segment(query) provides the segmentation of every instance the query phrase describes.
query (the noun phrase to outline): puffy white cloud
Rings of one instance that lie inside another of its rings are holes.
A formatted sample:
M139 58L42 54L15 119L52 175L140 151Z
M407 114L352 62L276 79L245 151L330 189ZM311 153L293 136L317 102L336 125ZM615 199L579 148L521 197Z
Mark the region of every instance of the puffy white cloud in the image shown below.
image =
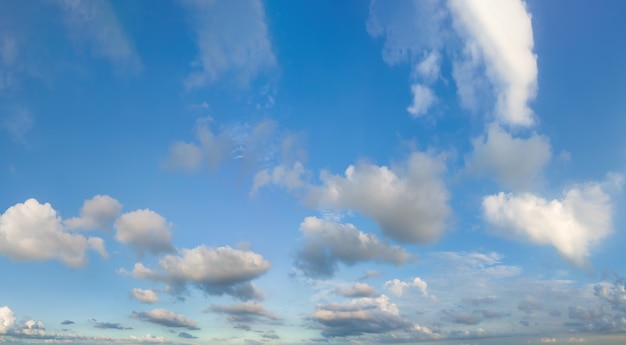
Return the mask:
M579 185L575 185L565 191L561 199L547 200L531 193L513 194L501 193L484 197L482 205L485 220L494 226L494 232L504 236L524 239L536 244L548 244L554 246L563 257L575 264L581 266L586 265L589 254L589 248L603 239L612 232L612 222L613 210L610 193L621 189L622 181L622 175L610 175L604 183L591 182Z
M119 216L122 209L122 204L117 200L107 195L96 195L91 199L84 202L80 212L80 217L71 218L64 221L66 226L71 229L108 229Z
M437 99L432 90L428 87L418 83L416 83L411 86L411 92L413 96L413 100L411 105L407 107L407 111L414 117L418 117L427 113L431 106L436 103Z
M313 217L308 217L301 223L300 228L307 241L297 254L295 265L303 271L306 275L314 277L331 277L337 268L337 263L341 262L348 265L366 261L385 262L400 265L410 260L412 256L399 246L392 246L380 241L374 234L366 234L360 231L352 224L342 224Z
M344 297L354 298L369 297L377 297L380 295L373 286L365 283L356 283L353 285L348 287L335 289L335 293Z
M153 336L149 334L145 334L147 335L139 336L135 336L131 335L128 339L133 342L146 343L165 343L166 339L162 336Z
M10 329L12 328L15 323L16 319L14 314L12 310L7 306L2 306L4 307L0 307L0 334L7 334Z
M555 343L557 342L556 338L552 338L544 337L545 338L541 338L539 342L543 344L550 343Z
M490 81L496 94L496 110L499 120L507 124L523 126L531 126L534 122L534 115L528 104L536 95L538 71L537 67L536 56L533 51L534 44L531 17L523 0L449 0L448 6L459 35L465 39L466 51L472 52L468 58L467 64L474 64L478 55L483 61L487 77ZM459 89L468 87L466 80L456 78Z
M114 224L116 231L115 237L117 241L132 246L140 256L146 252L156 254L176 251L171 242L171 236L170 227L165 218L155 212L148 209L143 209L123 214Z
M397 296L402 296L407 290L411 288L417 288L424 297L436 298L428 293L428 286L426 282L417 276L411 281L406 282L395 279L385 282L384 287L390 291Z
M264 169L256 173L253 179L253 187L250 193L252 195L256 194L259 189L269 184L277 185L285 188L287 191L294 192L307 187L306 178L308 174L301 162L295 162L292 166L283 165L279 165L269 169Z
M529 138L514 138L497 124L493 124L488 127L486 135L473 139L473 152L466 159L466 166L468 171L480 174L492 174L500 184L506 187L518 190L530 187L535 182L552 156L549 138L533 133Z
M81 267L87 263L86 250L91 247L106 257L102 239L95 237L87 238L78 234L72 234L64 227L61 219L49 203L41 204L35 199L31 198L23 203L19 203L6 210L0 217L0 253L12 259L22 261L38 261L52 259L57 259L72 267Z
M263 4L260 0L212 1L186 0L182 2L193 19L193 23L197 36L197 43L199 55L194 64L200 69L190 75L186 81L187 87L199 87L217 80L225 76L242 84L246 85L261 72L273 67L276 61L269 39Z
M321 176L322 186L312 187L307 196L308 202L316 206L328 209L352 209L374 220L380 227L384 234L400 242L413 243L426 243L436 241L444 230L446 220L451 211L448 203L449 193L442 179L445 166L442 159L420 152L415 152L404 163L390 167L374 165L362 162L356 165L350 165L343 176L322 172Z
M136 288L134 288L131 293L133 297L134 298L139 301L146 304L155 303L159 301L158 295L152 290L147 290Z
M195 321L183 315L181 315L165 309L155 309L145 312L133 312L131 317L139 319L144 321L153 323L161 325L168 327L177 328L186 328L190 330L198 330L199 328Z
M272 265L260 255L251 251L238 250L230 247L207 247L202 245L192 249L181 249L181 256L175 255L167 255L161 258L158 263L158 271L147 268L141 263L136 264L131 275L137 278L165 282L172 293L178 293L186 289L187 285L194 285L209 295L220 295L227 294L243 300L252 299L261 299L262 292L249 282L268 271Z
M141 61L131 40L126 34L109 2L105 1L71 0L55 0L54 2L63 9L68 30L68 35L77 42L84 42L90 45L95 55L105 58L116 64L117 66L126 68L132 71L139 71L142 67Z

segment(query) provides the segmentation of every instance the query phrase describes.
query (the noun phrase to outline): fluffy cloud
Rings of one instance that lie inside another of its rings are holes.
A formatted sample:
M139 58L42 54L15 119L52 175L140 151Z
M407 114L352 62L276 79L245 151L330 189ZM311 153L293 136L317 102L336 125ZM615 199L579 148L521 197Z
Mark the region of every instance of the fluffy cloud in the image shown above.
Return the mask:
M165 218L153 211L146 209L144 210L139 210L123 214L114 224L116 231L116 240L122 243L132 246L140 256L147 252L155 254L171 252L176 251L171 242L170 226Z
M434 337L434 333L428 328L413 324L401 316L396 305L390 302L387 296L382 295L375 298L365 298L353 299L344 304L335 304L337 303L317 305L315 310L311 316L317 327L322 330L322 335L326 337L342 337L367 333L385 333L396 331L418 332L428 336Z
M242 303L229 305L213 305L206 311L211 311L227 315L230 323L248 323L262 321L279 321L282 319L275 314L266 310L263 305L257 302L246 302Z
M509 194L501 193L485 197L482 204L485 220L494 226L496 233L505 236L525 239L536 244L549 244L554 246L563 257L575 264L581 266L586 265L589 254L589 247L599 242L612 232L612 223L613 209L609 193L621 189L622 179L621 175L610 175L606 182L601 183L593 182L573 186L565 191L562 199L547 200L530 193L516 194Z
M496 112L499 120L507 124L523 126L529 126L535 123L533 113L527 104L536 96L537 82L537 58L533 51L534 44L531 17L527 11L525 3L521 0L494 0L490 1L474 0L467 1L457 0L452 0L447 3L458 33L465 41L465 51L471 53L467 60L466 64L474 64L477 57L483 61L486 74L496 94ZM456 79L459 88L466 88L465 80Z
M307 197L309 203L327 209L352 209L376 221L384 234L400 242L413 243L427 243L437 240L445 228L445 221L450 212L450 208L448 204L449 194L441 176L445 169L442 159L431 156L425 153L415 152L404 163L390 167L374 165L362 162L348 167L343 176L322 172L321 176L322 186L312 187Z
M341 296L351 298L373 297L377 297L380 295L373 286L365 283L357 283L352 286L343 288L339 288L335 290L335 293Z
M149 304L151 303L155 303L159 301L159 299L156 293L152 290L147 290L136 288L134 288L131 293L133 298L143 303Z
M396 265L400 265L411 259L411 255L398 246L391 246L379 240L375 235L363 233L351 224L342 224L324 220L314 217L308 217L301 223L300 228L307 241L297 253L295 265L303 271L306 275L314 277L329 277L333 275L339 262L349 265L365 261L388 262Z
M87 263L86 250L91 247L106 257L102 239L95 237L87 238L81 235L69 233L63 224L61 219L49 203L41 204L35 199L29 199L25 202L16 204L5 211L0 217L0 253L12 259L22 261L38 261L52 259L57 259L72 267L81 267Z
M195 321L187 317L173 312L165 309L155 309L145 312L133 312L131 317L139 319L143 321L149 322L157 324L168 327L177 328L186 328L190 330L198 330L199 328Z
M261 255L250 251L239 250L228 247L207 247L202 245L192 249L181 249L181 256L173 255L167 255L161 258L158 263L158 271L150 269L139 263L135 265L132 274L135 278L166 282L170 291L177 294L185 290L188 285L193 285L210 295L220 295L227 294L243 300L252 299L260 299L263 293L249 282L263 274L272 266Z
M59 5L64 11L66 24L68 29L68 35L77 42L83 42L91 46L94 54L107 59L119 66L134 71L140 70L142 66L141 61L136 51L132 42L124 31L110 3L105 1L99 1L95 2L86 0L55 0L55 3Z
M80 217L71 218L64 221L65 225L70 229L108 229L119 216L121 212L122 206L119 201L107 195L96 195L91 199L84 202L80 212Z
M14 314L11 309L7 306L2 306L4 307L0 307L0 334L7 334L8 332L12 327L15 323L16 319Z
M432 90L429 87L416 83L411 86L411 92L413 96L413 100L411 105L407 107L407 111L414 117L418 117L427 113L430 108L437 100L437 99Z
M384 287L390 291L397 296L402 296L408 289L415 288L419 290L423 297L436 298L428 293L428 287L427 283L420 278L416 276L412 281L406 282L395 279L385 282Z
M488 127L487 134L473 140L473 153L465 159L468 171L480 174L490 174L503 186L518 190L530 187L539 176L551 157L551 146L548 138L534 133L528 138L514 138L497 124L493 124Z
M242 84L246 85L261 72L275 66L276 60L268 36L265 14L262 2L258 0L214 1L184 0L184 5L193 19L193 23L197 36L197 43L199 55L194 64L200 69L190 75L186 81L187 87L199 87L217 80L225 76Z

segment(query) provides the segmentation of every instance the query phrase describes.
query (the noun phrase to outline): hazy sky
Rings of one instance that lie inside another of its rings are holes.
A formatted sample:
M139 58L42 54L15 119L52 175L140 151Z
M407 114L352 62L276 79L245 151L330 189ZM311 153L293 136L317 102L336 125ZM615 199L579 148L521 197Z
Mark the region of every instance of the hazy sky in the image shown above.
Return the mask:
M217 0L143 1L67 0L32 1L0 1L0 343L15 344L355 344L412 343L463 345L568 343L623 344L626 340L626 241L623 186L626 166L626 1L421 0L417 1L354 0L340 1Z

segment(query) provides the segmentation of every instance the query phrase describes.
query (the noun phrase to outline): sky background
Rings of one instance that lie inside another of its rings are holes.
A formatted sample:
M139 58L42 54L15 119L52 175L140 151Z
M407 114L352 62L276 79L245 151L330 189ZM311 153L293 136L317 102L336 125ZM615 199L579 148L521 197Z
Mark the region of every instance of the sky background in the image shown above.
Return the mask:
M568 343L623 344L626 339L624 176L626 169L626 39L625 2L488 0L360 1L164 1L0 1L0 344L319 344L519 344Z

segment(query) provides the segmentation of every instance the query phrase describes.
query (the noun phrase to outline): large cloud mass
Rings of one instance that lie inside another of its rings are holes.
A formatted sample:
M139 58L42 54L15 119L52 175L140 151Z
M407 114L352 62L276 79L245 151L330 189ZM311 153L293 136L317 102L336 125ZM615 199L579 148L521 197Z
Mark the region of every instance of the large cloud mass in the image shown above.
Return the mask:
M534 44L531 17L526 8L525 2L518 0L449 0L448 6L458 33L465 41L465 51L470 53L467 61L462 63L465 68L475 69L475 62L477 58L483 61L487 77L491 83L496 95L496 113L499 120L507 124L523 126L529 126L534 124L534 114L527 104L536 96L538 70L537 65L537 58L533 51ZM466 82L472 81L465 79L461 80L457 79L460 89L470 87Z
M210 295L220 295L227 294L243 300L252 299L260 299L263 295L250 281L264 274L272 265L260 255L250 251L239 250L228 247L207 247L202 245L192 249L181 249L181 255L167 255L161 258L158 263L158 270L152 270L139 263L135 265L131 275L137 278L165 282L172 293L179 293L185 290L188 285L193 285Z
M66 226L71 229L108 229L119 216L121 212L122 206L119 201L107 195L95 195L92 199L85 201L80 212L80 217L70 218L65 221Z
M349 166L346 170L344 176L331 174L324 171L321 175L322 185L312 188L308 196L308 201L320 207L330 209L352 209L376 221L384 234L400 242L413 243L424 243L436 241L444 231L446 218L451 212L448 204L449 194L441 176L445 169L443 161L426 153L414 152L405 163L389 167L363 163Z
M87 238L81 235L69 233L63 224L61 219L49 203L41 204L35 199L30 198L23 203L19 203L9 208L0 217L0 253L12 259L22 261L38 261L52 259L57 259L72 267L83 267L87 262L86 250L91 247L106 257L102 238L95 237Z
M592 182L574 186L565 191L561 199L547 200L531 193L515 194L509 194L501 193L485 197L482 204L485 220L494 226L496 233L506 236L526 239L532 243L553 245L561 255L573 263L581 266L586 264L590 246L597 243L612 232L612 224L613 210L610 193L620 189L622 184L622 177L618 175L610 175L607 181L602 183Z

